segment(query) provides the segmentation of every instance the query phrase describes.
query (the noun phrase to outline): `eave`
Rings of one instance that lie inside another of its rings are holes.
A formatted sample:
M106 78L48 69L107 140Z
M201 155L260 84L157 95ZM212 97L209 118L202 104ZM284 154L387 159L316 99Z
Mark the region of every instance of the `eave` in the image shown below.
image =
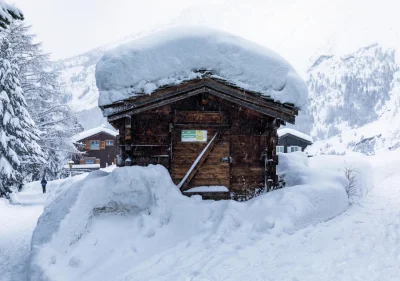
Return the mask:
M284 104L266 97L259 93L246 90L227 83L223 80L207 77L203 78L197 79L186 82L180 84L159 89L150 95L145 94L141 95L105 106L101 107L110 122L132 115L138 114L150 110L179 101L199 94L206 93L220 98L274 118L293 124L295 123L295 116L298 115L298 108L291 104ZM112 109L113 113L108 115L106 109Z

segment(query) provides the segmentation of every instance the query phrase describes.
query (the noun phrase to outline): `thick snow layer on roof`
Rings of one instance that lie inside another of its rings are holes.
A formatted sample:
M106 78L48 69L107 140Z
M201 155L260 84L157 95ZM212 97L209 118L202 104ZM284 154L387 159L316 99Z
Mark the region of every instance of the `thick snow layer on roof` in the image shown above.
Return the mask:
M287 134L290 134L313 143L313 141L312 137L308 135L293 129L289 128L283 128L278 130L278 136L281 137Z
M73 141L78 141L87 138L91 136L99 133L102 132L115 136L119 135L118 134L118 132L104 127L102 126L98 126L100 127L93 128L82 132L77 134L72 137Z
M306 103L308 98L308 93L306 85L289 63L279 55L257 44L231 34L212 29L200 27L179 27L156 33L147 37L127 43L107 52L96 65L96 83L100 92L98 105L102 106L134 96L138 93L145 93L150 94L158 88L167 85L177 84L201 76L198 70L207 70L216 76L245 89L259 92L281 102L293 103L300 107Z

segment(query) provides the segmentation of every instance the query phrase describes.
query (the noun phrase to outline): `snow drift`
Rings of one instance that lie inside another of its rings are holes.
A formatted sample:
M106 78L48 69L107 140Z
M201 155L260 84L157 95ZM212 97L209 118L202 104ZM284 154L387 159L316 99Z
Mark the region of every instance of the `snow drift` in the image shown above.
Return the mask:
M293 153L280 156L279 174L285 174L286 187L263 195L246 202L226 201L202 201L200 196L186 197L182 195L172 181L166 169L160 165L144 167L129 167L119 168L110 173L102 171L92 172L85 178L68 186L61 186L53 199L49 200L34 232L32 241L31 280L100 280L186 280L189 276L193 276L196 265L217 258L225 261L239 254L241 250L253 247L258 243L264 243L274 237L292 234L297 230L335 217L348 207L348 199L345 191L346 179L341 171L311 167L308 158L302 153ZM217 271L215 276L208 276L203 280L218 280ZM178 264L185 264L184 269L172 270ZM214 262L213 267L222 266L222 263Z
M183 81L201 77L200 70L207 70L217 77L222 78L242 88L259 92L282 102L287 102L302 106L307 102L308 92L305 84L290 64L276 53L249 41L222 31L201 27L179 27L156 33L150 36L129 42L107 52L97 64L95 74L97 86L100 92L99 97L99 105L102 106L134 96L138 93L145 93L150 94L158 88L167 85L179 84Z

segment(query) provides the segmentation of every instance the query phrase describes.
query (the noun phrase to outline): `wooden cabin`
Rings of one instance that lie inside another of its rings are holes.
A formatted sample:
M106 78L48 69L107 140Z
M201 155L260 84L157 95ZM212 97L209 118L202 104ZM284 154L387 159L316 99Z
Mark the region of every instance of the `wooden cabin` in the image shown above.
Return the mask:
M100 168L104 168L110 165L116 164L116 156L117 150L116 137L118 133L114 131L104 127L96 127L82 132L74 136L73 135L74 142L80 151L85 152L83 155L79 155L72 159L76 165L74 166L78 169L79 168L83 170L88 169L92 169L89 167L96 167L92 165L98 164Z
M294 123L298 110L294 105L280 103L258 93L239 88L222 80L209 77L205 77L158 89L150 95L144 94L115 103L101 107L108 117L108 121L119 131L119 166L161 164L169 170L173 180L185 195L201 194L204 199L227 199L246 200L265 190L270 191L277 183L276 166L278 162L276 147L278 141L277 128L286 122Z
M299 151L304 151L308 146L312 145L313 141L311 137L311 136L290 128L285 128L278 130L278 134L279 140L278 138L277 152L285 153L289 153Z

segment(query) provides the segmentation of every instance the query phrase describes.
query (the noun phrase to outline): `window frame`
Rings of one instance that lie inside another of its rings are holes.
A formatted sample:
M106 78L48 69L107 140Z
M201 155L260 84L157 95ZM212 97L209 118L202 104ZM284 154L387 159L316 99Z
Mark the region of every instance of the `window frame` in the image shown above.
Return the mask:
M100 140L90 140L90 150L100 150ZM93 142L97 142L98 146L97 147L93 147L92 144Z
M302 147L300 146L290 146L288 147L289 149L290 154L291 153L299 151L302 152ZM296 148L297 149L293 151L292 148Z
M106 139L105 142L105 146L114 146L114 140L110 139ZM111 142L111 144L107 143L110 142Z
M279 153L285 153L285 147L283 145L279 145L277 146L276 147L276 152Z

